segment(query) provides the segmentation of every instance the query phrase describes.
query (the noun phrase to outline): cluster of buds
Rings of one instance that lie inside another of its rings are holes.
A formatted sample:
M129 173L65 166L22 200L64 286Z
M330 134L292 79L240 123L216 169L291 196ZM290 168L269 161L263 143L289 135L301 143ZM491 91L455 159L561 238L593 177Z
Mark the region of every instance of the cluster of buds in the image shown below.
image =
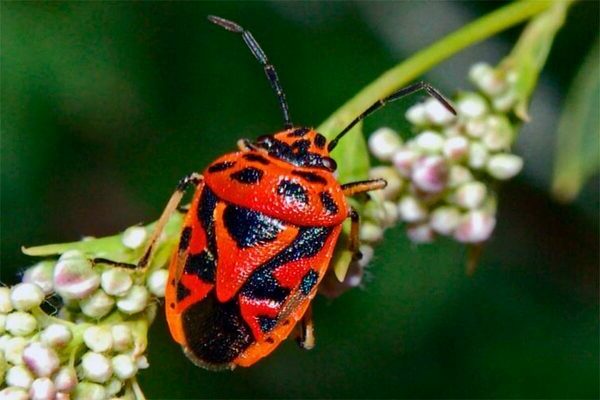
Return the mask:
M156 299L164 296L168 272L160 267L145 272L121 265L93 260L76 249L62 254L58 260L40 262L25 271L22 282L10 288L0 286L0 389L0 400L41 399L77 399L136 398L138 389L135 377L139 369L148 368L148 362L145 355L147 344L147 330L156 312ZM123 249L132 255L139 253L148 234L145 227L132 227L125 231L120 238ZM52 298L60 297L60 309L54 317L43 310L52 308Z
M429 99L408 109L405 117L413 124L417 134L405 143L397 133L388 128L382 128L373 133L369 140L369 149L377 159L391 164L372 168L370 174L372 178L383 178L388 181L378 213L381 227L385 227L398 221L406 223L408 236L414 243L427 243L433 241L436 235L449 236L462 243L480 243L486 241L492 233L496 222L496 195L492 187L494 181L510 179L520 172L524 163L520 157L511 153L510 149L515 137L515 129L507 113L513 106L515 101L510 76L500 76L488 65L478 64L471 69L470 76L481 92L461 93L456 100L457 115L454 115L435 99Z

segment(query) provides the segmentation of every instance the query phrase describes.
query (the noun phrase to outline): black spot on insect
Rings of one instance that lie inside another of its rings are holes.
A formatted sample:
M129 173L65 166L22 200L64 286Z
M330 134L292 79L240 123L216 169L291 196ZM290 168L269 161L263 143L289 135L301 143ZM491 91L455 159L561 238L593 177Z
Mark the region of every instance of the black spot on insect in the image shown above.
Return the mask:
M266 342L271 344L275 342L273 338L271 337L267 337L265 340Z
M230 175L231 178L241 183L246 184L255 184L259 182L264 174L262 170L252 167L246 167Z
M204 252L188 256L184 269L184 273L196 275L198 278L207 283L215 283L215 277L216 263L213 256L206 251L202 251Z
M312 183L317 183L325 185L327 184L327 180L325 178L318 174L313 172L301 171L294 170L292 173L293 175L301 177L306 180Z
M325 136L321 135L323 134L317 133L314 139L314 143L317 148L321 149L325 147L327 141L325 137Z
M198 208L198 218L207 235L207 244L210 251L213 255L217 254L216 247L216 241L214 223L214 212L218 199L211 190L205 187L201 196L200 205Z
M308 196L306 191L303 186L297 183L285 179L280 181L277 189L277 193L282 196L287 200L298 202L304 204L308 203Z
M176 297L178 302L180 302L191 294L191 291L180 282L179 282L177 286Z
M223 216L224 225L239 248L246 248L273 241L284 228L283 223L277 219L269 217L259 212L252 210L232 205L228 205L224 211Z
M223 161L225 162L216 163L212 165L208 168L208 172L211 173L223 171L231 168L236 164L235 161Z
M254 272L244 285L242 292L246 297L253 299L270 300L281 303L288 297L290 290L280 285L273 275L271 269L262 269L262 270Z
M326 192L322 192L319 194L321 202L327 211L331 214L336 214L340 211L337 205L329 193Z
M173 309L175 308L175 304L171 302L169 305L170 308Z
M216 298L214 290L203 300L193 304L182 313L182 327L184 331L187 343L187 351L201 362L207 364L213 368L221 368L226 367L255 341L249 327L241 316L237 300L221 303Z
M269 332L276 326L277 320L276 318L272 318L267 316L258 316L258 321L262 332L267 333Z
M188 248L191 237L192 232L192 228L189 226L183 229L180 237L179 246L179 251L184 251Z
M301 293L306 296L309 294L317 282L318 278L318 274L315 270L311 269L310 269L302 279L299 288Z
M307 128L303 127L304 128L299 128L287 134L288 137L301 137L307 134L310 130L311 129Z
M263 165L269 165L270 161L264 157L258 154L248 153L250 154L244 154L243 157L244 158L249 161L257 162Z
M309 140L303 139L299 140L296 140L291 146L292 149L296 150L298 154L307 154L311 144Z

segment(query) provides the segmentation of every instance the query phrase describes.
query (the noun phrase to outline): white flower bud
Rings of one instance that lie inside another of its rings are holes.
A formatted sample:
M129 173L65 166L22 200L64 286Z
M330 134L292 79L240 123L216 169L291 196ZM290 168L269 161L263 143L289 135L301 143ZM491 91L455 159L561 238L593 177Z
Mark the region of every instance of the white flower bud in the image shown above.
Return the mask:
M0 334L2 334L5 332L6 314L0 314Z
M430 98L425 101L425 108L426 114L429 120L433 123L437 125L443 125L447 124L451 122L455 119L455 115L451 112L438 100L433 98Z
M115 301L112 297L107 295L102 289L98 289L91 295L85 299L81 300L80 304L82 312L86 315L93 318L100 318L104 316L110 312L113 308Z
M380 241L383 237L383 229L377 225L367 221L362 223L359 230L359 236L360 240L366 242L371 243Z
M506 82L500 78L499 74L494 71L490 66L478 65L476 67L472 68L469 75L472 80L479 89L487 95L491 97L501 94L506 88Z
M54 383L57 390L61 392L70 392L74 389L78 382L77 376L76 372L74 368L69 366L65 366L60 369L57 373L54 378Z
M415 162L412 173L412 180L415 186L420 190L427 193L438 193L442 191L446 188L448 179L448 165L442 157L438 156L428 156L420 159Z
M140 226L133 226L128 228L123 232L122 237L122 242L124 246L134 250L139 248L143 246L147 238L147 232L145 228Z
M431 243L435 239L435 235L433 231L430 226L426 223L421 223L419 224L412 224L408 225L407 230L407 235L412 242L418 244Z
M450 206L442 206L437 208L431 213L430 224L431 228L436 232L440 234L446 235L450 235L454 230L457 226L460 221L461 215L458 209Z
M128 379L134 376L137 372L137 365L134 361L130 355L121 354L112 358L112 367L114 372L116 376L122 380Z
M147 369L149 366L148 360L147 360L146 356L142 356L144 355L137 357L136 362L138 369Z
M30 400L29 396L26 390L20 387L11 386L4 389L0 391L0 400Z
M84 342L88 348L95 352L104 352L108 351L112 348L113 342L111 329L106 326L92 326L87 328L84 332L83 337Z
M26 366L38 377L48 377L58 369L60 362L58 356L54 350L38 342L33 342L24 348L23 353L23 360Z
M81 299L86 297L98 288L100 281L98 274L94 270L92 264L88 259L81 256L74 252L67 252L60 257L54 269L54 288L58 294L67 299Z
M386 180L387 186L380 191L385 199L394 199L398 195L402 188L404 182L398 174L393 167L385 166L379 166L372 168L369 172L369 179L382 179Z
M406 112L405 117L408 121L417 126L421 125L425 125L429 122L424 103L417 103L409 108Z
M112 369L111 364L108 358L101 354L93 352L86 352L81 359L81 364L83 373L86 378L94 382L103 383L107 381L112 375Z
M22 281L26 283L32 283L37 285L41 288L45 295L50 295L53 291L53 274L55 263L54 261L42 261L28 268L24 274Z
M42 290L38 285L31 283L21 283L14 286L11 291L11 301L15 309L22 311L27 311L35 307L38 307L44 300L45 296Z
M117 378L113 377L107 382L104 386L106 393L107 396L114 396L119 392L120 392L123 386L123 382ZM117 400L122 399L121 397L117 398L112 397L111 400Z
M486 132L488 128L487 127L485 119L471 119L466 122L465 127L466 134L470 137L476 139L481 138Z
M149 293L146 287L142 286L134 285L126 295L117 301L117 307L123 312L127 314L133 314L142 311L146 306L149 299Z
M487 113L488 111L487 103L483 97L472 93L470 93L465 95L458 101L457 105L457 109L460 115L464 116L468 118L477 118L481 117Z
M30 387L34 379L31 373L25 366L21 365L17 365L9 368L6 374L6 384L10 386L15 386L27 389Z
M454 203L460 206L467 209L473 209L477 208L482 204L486 197L487 193L487 189L485 185L481 182L477 181L472 181L474 182L469 182L462 185L457 189L453 196Z
M72 400L106 400L107 396L105 388L101 385L96 383L88 382L83 381L77 384L73 394Z
M51 347L62 348L70 342L72 338L72 334L68 326L61 324L55 323L46 327L41 333L40 338L41 342Z
M45 377L34 380L30 388L29 393L31 400L51 400L55 399L56 393L56 389L54 384L49 378Z
M451 188L455 188L465 183L473 180L473 177L469 169L463 166L459 165L452 165L450 168L448 186Z
M400 217L402 221L411 223L416 222L423 220L427 217L427 209L415 198L411 196L404 196L400 201L398 205L398 209Z
M166 285L169 272L165 269L160 269L152 272L148 278L147 283L148 288L152 294L158 297L164 297Z
M463 159L467 154L469 150L469 142L465 137L461 136L456 136L449 138L444 142L443 149L443 153L446 158L452 161L459 161Z
M488 239L493 231L496 221L494 216L480 210L476 210L468 213L462 218L460 223L454 233L454 238L459 241L465 243L479 243Z
M444 140L442 136L438 133L434 131L424 131L416 136L414 139L414 142L419 149L426 153L432 154L441 152L444 144Z
M468 164L471 168L475 169L479 169L484 168L488 160L489 154L487 149L482 143L476 142L472 142L469 148Z
M13 310L13 306L10 298L11 292L10 288L6 287L0 287L0 313L2 313L6 314L12 311Z
M503 153L492 156L488 162L486 168L488 173L496 179L505 180L509 179L517 175L521 170L523 166L523 160L519 156L507 153Z
M25 347L29 342L23 337L17 336L8 339L4 346L4 352L6 360L7 361L14 365L18 365L23 364L23 351Z
M22 311L16 311L18 312L13 312L7 315L5 326L7 331L16 336L26 336L32 333L36 330L37 326L37 322L35 318L30 314Z
M395 167L401 175L407 178L411 177L412 170L414 163L420 156L416 151L407 148L403 148L394 153L392 157L392 162Z
M13 337L9 334L4 334L0 336L0 354L3 354L7 347L7 342Z
M113 341L113 346L115 351L123 352L128 350L132 347L133 343L133 338L131 330L127 325L123 324L119 324L112 326L111 330Z
M119 268L112 268L102 273L101 280L101 284L102 288L107 294L115 296L121 296L128 292L132 285L132 280L130 274L126 270Z
M494 115L487 118L486 122L487 128L485 133L482 139L482 143L491 151L497 151L505 149L509 147L512 141L513 135L514 137L513 129L507 117Z
M71 397L69 393L57 392L54 400L71 400Z
M492 100L492 104L495 110L505 113L511 110L516 101L516 93L512 90L507 90L507 91L498 96L494 97Z
M402 144L402 141L400 137L396 132L389 128L384 127L378 129L372 133L368 140L368 146L371 153L377 158L381 160L390 160L394 152L398 150Z
M492 67L488 64L484 62L478 62L471 67L469 71L469 77L473 83L476 83L482 79L482 77L492 72Z
M382 206L384 213L384 217L382 223L385 227L389 227L394 225L398 221L399 217L399 213L397 205L393 202L389 201L384 201Z

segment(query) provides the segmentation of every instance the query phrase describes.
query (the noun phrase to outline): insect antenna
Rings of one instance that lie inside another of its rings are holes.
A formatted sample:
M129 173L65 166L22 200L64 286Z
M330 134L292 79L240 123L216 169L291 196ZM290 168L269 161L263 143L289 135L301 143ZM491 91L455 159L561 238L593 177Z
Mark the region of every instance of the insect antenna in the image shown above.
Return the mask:
M290 117L287 102L277 74L275 68L269 61L266 55L251 33L236 23L232 21L219 17L211 15L207 17L209 21L229 31L241 34L244 41L254 56L262 66L273 90L274 90L278 98L280 108L283 114L285 130L293 127Z
M377 101L357 117L332 140L328 145L328 151L332 151L336 146L340 139L358 123L365 118L386 105L386 104L394 101L419 91L424 90L430 95L436 99L448 110L453 114L456 115L456 111L447 99L436 89L428 83L422 81L403 88L382 99Z

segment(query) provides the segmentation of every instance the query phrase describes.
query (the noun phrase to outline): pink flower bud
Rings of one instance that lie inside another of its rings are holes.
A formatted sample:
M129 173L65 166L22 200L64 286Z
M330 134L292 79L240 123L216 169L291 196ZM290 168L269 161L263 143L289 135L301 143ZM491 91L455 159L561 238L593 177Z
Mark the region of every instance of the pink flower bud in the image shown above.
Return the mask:
M23 349L23 358L24 362L31 371L38 377L47 377L57 370L60 364L60 361L55 351L48 347L38 342L33 342Z
M26 283L32 283L37 285L41 288L45 295L50 295L53 291L53 272L55 264L55 261L43 261L27 269L23 277L22 281Z
M427 243L431 243L435 238L435 234L431 228L428 223L422 223L420 224L410 224L407 228L407 234L409 238L413 243L422 244Z
M80 255L69 253L65 259L66 252L56 264L54 272L54 287L57 293L67 299L81 299L86 297L99 287L100 281L98 274L94 270L91 262L86 258Z
M55 399L56 394L56 390L55 386L49 378L45 377L43 378L39 378L34 381L33 382L30 388L29 393L31 400L51 400Z
M392 161L395 167L399 172L403 176L407 178L411 177L413 165L418 158L419 158L419 154L415 151L410 149L403 148L394 153L392 157Z
M443 153L446 158L453 161L459 161L463 159L467 155L469 148L469 142L465 137L461 136L455 136L446 140L443 147Z
M453 196L453 201L459 206L468 209L473 209L477 208L482 204L485 199L487 194L487 190L486 186L482 183L478 181L469 182L462 185L457 189Z
M462 219L454 233L455 240L465 243L479 243L487 240L491 236L496 222L495 217L480 210L472 211L466 214Z
M54 378L54 383L57 390L61 392L70 392L74 389L78 382L77 376L76 372L74 368L69 366L65 366L60 369L57 373Z
M422 191L428 193L439 193L445 189L448 181L448 165L442 157L438 156L429 156L421 158L415 162L412 174L412 180L415 186Z

